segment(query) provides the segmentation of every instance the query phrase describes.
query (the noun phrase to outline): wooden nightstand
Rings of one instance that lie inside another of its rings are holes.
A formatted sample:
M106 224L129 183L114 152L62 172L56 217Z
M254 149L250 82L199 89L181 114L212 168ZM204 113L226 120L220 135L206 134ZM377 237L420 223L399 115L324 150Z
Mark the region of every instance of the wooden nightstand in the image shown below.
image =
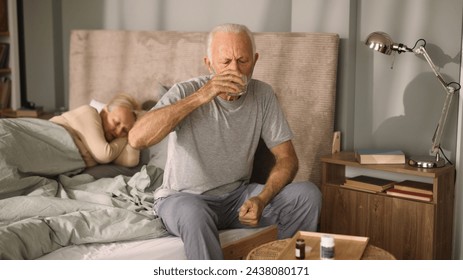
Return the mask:
M322 186L323 202L321 218L321 231L326 232L370 237L370 244L380 247L390 252L398 259L451 259L452 249L453 217L455 184L454 182L455 172L454 166L449 165L441 168L431 169L420 169L405 165L361 165L355 160L354 153L341 152L331 155L322 157ZM385 193L371 193L339 187L346 179L346 171L348 167L359 168L366 171L371 170L403 176L405 180L409 177L419 177L431 179L433 186L433 201L427 202L390 196Z
M18 116L16 112L17 111L15 111L11 109L4 109L0 110L0 118L16 118L21 117L38 118L47 120L53 117L55 115L52 113L46 112L42 112L37 116Z

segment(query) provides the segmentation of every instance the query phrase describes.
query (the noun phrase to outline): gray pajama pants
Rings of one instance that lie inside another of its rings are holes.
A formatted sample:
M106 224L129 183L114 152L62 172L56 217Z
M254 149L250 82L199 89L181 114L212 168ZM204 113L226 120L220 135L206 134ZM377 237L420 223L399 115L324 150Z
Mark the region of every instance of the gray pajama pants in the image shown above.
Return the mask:
M199 195L184 193L179 193L157 200L154 207L157 214L162 220L170 234L181 237L185 246L185 252L188 259L223 259L218 230L229 228L247 228L239 222L238 214L239 209L245 200L260 193L264 185L254 184L244 184L232 192L221 196ZM276 224L278 228L278 239L291 238L298 230L309 231L316 231L321 207L321 193L315 185L309 182L300 182L287 185L264 209L259 226L266 226Z

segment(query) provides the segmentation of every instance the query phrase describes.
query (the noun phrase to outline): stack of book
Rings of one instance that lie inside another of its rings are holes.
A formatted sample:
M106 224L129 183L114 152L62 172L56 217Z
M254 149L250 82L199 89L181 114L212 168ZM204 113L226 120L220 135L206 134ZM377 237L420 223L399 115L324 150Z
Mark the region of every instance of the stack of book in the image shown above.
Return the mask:
M0 33L4 33L8 32L9 28L8 19L8 1L6 0L1 0L0 3Z
M433 185L429 183L418 182L416 181L407 180L394 184L394 187L386 191L387 194L394 196L409 198L424 201L432 201L433 195Z
M359 149L355 151L355 156L357 160L360 164L405 164L405 154L400 150L391 150L369 149Z
M9 62L8 58L9 56L9 51L10 45L7 43L0 43L0 68L8 68Z
M0 79L0 109L5 109L10 107L11 89L11 80L7 77L5 77Z
M383 192L388 189L393 187L396 182L392 180L385 179L373 177L362 175L350 178L346 178L345 183L341 185L341 187L351 189L364 191L371 192Z
M22 108L17 109L16 112L16 117L30 117L34 118L38 117L43 114L43 107L41 106L36 106L34 109Z

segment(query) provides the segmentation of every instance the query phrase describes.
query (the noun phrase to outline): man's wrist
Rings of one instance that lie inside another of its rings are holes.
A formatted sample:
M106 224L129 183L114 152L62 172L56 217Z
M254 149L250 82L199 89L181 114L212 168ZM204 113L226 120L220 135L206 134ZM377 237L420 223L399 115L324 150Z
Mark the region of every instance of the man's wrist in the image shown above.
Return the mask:
M270 192L268 190L264 189L257 197L263 204L265 206L270 203L271 200L273 199L274 195Z

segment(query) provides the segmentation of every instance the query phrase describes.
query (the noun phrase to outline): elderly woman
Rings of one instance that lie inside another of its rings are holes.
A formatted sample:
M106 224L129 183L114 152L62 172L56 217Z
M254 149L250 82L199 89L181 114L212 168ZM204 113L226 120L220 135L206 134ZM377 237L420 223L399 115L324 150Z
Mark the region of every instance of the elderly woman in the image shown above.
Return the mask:
M132 167L138 165L140 152L128 145L127 138L128 132L133 126L137 118L137 114L140 107L132 96L125 94L117 95L99 112L94 108L89 105L84 105L75 109L54 117L49 120L60 125L67 129L72 136L87 167L113 162L116 164L127 167Z

